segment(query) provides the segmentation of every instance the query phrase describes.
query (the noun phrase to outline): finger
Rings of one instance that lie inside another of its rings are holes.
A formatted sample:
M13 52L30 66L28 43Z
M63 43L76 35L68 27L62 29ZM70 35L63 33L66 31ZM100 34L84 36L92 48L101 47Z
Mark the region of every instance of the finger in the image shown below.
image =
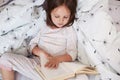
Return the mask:
M50 59L51 61L52 57L47 57L49 61Z
M48 61L45 65L46 68L50 63Z
M51 68L56 68L56 64L52 64Z
M55 68L57 69L58 68L58 64L56 64Z
M50 62L46 64L45 67L51 68L52 64L52 62L51 64Z

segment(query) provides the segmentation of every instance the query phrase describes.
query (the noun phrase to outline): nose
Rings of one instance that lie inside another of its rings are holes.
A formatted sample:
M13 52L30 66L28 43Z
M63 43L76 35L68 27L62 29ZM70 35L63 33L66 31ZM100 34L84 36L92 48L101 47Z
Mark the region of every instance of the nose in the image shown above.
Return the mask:
M61 23L62 24L64 20L65 19L61 18L59 19L59 23Z

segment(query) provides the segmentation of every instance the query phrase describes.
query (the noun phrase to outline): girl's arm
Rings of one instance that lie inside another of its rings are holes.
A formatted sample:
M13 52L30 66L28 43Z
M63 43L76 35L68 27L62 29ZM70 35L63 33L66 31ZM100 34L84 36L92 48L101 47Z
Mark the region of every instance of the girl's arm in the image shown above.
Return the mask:
M45 51L39 47L37 46L36 46L32 49L32 53L37 56L40 56L40 54L44 54L48 57L52 56Z
M72 57L68 54L66 52L66 54L58 56L53 57L55 56L53 56L48 58L49 59L47 63L46 62L45 67L52 68L57 68L59 64L59 63L64 62L68 62L72 61Z
M55 57L60 61L58 62L68 62L72 61L72 57L68 54L66 52L66 54L58 56Z
M68 27L70 28L67 28L67 33L68 33L67 38L67 42L66 46L67 44L66 49L66 53L63 55L57 56L53 57L55 56L49 58L49 60L46 64L45 66L49 68L57 68L60 62L67 62L74 61L76 59L77 55L77 37L75 32L73 28L72 27Z
M52 68L57 68L58 67L59 63L64 62L68 62L72 61L72 59L70 55L66 53L67 54L56 56L52 56L42 49L40 47L36 46L32 49L32 53L37 56L40 56L40 54L45 54L47 56L48 60L48 61L45 65L45 67Z

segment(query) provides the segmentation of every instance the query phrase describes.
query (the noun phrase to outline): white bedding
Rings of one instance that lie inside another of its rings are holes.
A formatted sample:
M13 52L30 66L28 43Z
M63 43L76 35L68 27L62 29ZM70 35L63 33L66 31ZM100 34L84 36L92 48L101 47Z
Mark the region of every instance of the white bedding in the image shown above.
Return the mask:
M100 75L94 77L94 79L90 77L90 80L120 80L120 35L117 31L114 25L113 25L111 17L107 14L108 0L79 0L78 4L77 15L76 14L77 19L74 24L73 27L75 28L77 36L78 36L78 60L85 64L87 64L96 67L100 74ZM1 56L6 52L13 52L19 54L27 55L28 53L27 47L30 40L34 37L41 27L44 27L45 21L45 14L44 10L40 7L35 8L35 6L41 5L42 4L44 0L12 0L9 4L2 6L4 2L0 1L0 48L0 52ZM8 1L10 0L6 0L6 2Z

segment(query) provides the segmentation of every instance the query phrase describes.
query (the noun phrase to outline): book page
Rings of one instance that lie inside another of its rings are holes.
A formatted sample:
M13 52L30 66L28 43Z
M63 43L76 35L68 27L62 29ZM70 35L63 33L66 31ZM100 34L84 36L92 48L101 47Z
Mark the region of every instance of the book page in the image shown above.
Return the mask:
M96 68L91 67L76 61L77 62L64 62L64 66L65 65L69 68L75 72L73 73L80 74L98 74L98 72L94 69Z
M78 63L80 62L63 62L63 64L67 66L69 68L75 72L78 70L83 70L88 66Z
M74 74L72 70L68 70L68 68L67 68L61 63L60 63L58 68L56 69L52 69L44 67L44 66L48 60L47 59L44 54L41 54L40 57L41 65L41 69L40 69L42 73L42 75L43 73L46 78L46 80L62 80L66 79L70 77L74 77L75 74Z
M42 53L40 55L40 59L41 69L42 69L46 68L44 66L48 61L47 57Z
M62 67L64 66L59 65L60 66L56 69L51 69L47 68L41 69L41 72L45 75L48 80L62 80L66 79L70 77L74 77L75 73L74 75L73 71L69 70L66 68L66 69Z

